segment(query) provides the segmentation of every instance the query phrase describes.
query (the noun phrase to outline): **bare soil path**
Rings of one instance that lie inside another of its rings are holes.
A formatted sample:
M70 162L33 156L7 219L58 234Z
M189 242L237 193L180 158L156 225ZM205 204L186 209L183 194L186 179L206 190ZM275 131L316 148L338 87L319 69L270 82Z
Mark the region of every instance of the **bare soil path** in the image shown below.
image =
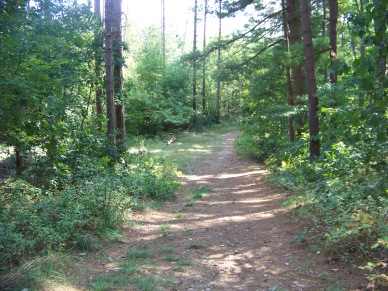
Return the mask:
M116 284L110 285L113 290L266 290L362 290L366 283L364 276L355 268L337 258L317 252L308 241L295 242L294 238L302 231L303 227L296 217L292 216L282 205L286 198L277 187L264 181L268 173L265 168L251 161L241 160L236 156L233 146L237 133L223 134L220 150L209 155L192 165L182 179L184 184L184 193L174 201L167 203L160 209L133 215L132 219L139 226L124 229L124 237L121 243L104 248L97 259L86 258L79 264L89 271L83 275L88 281L80 280L85 289L96 286L97 278L101 275L118 278L126 260L140 258L142 249L144 257L149 257L150 262L142 265L135 275L130 276L153 278L153 288L139 287L139 280L130 281L124 286Z

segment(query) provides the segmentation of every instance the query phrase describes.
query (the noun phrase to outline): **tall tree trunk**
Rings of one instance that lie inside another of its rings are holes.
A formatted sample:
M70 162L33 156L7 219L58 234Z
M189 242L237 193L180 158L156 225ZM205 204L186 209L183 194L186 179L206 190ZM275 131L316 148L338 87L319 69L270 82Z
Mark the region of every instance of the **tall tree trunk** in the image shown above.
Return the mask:
M387 49L386 40L388 35L387 32L387 23L388 19L387 12L387 4L386 0L374 0L375 12L374 22L375 38L375 46L377 51L376 64L376 77L380 84L384 85L386 83L387 61Z
M327 17L326 0L322 0L322 16L321 29L321 33L322 37L325 37L326 35L326 29ZM325 83L327 82L328 76L328 72L327 67L324 71L324 78L323 78Z
M105 0L105 55L106 77L105 83L106 87L107 105L107 133L111 139L114 146L116 142L115 128L116 130L116 115L115 111L114 88L114 75L113 71L114 67L113 60L113 2L116 0Z
M218 47L217 66L217 88L216 107L216 123L220 123L220 106L221 94L220 90L221 90L220 85L221 81L220 78L220 74L221 66L220 68L221 62L221 32L222 32L221 28L222 20L221 22L222 17L221 12L222 14L222 0L218 0L219 4L219 28L218 43Z
M316 95L316 90L317 86L316 83L315 66L313 53L313 49L312 34L310 17L309 0L300 0L301 16L303 34L304 50L306 62L306 71L308 87L309 120L310 142L310 162L312 163L316 157L320 156L320 142L318 137L319 131L319 123L317 114L318 110L318 99Z
M206 47L206 28L207 12L208 0L205 0L204 8L204 12L203 37L203 55L202 74L202 112L204 115L207 114L206 103L206 57L205 53Z
M123 93L123 65L124 61L123 56L122 31L121 19L122 11L122 0L114 0L113 12L114 16L113 21L113 41L114 63L114 92L117 97L118 101L115 105L116 117L117 140L122 145L125 141L126 132L125 123L125 116L124 112L125 108L125 101Z
M329 0L329 27L330 49L330 54L331 64L333 65L334 60L337 59L338 55L337 48L337 32L338 10L338 1L336 0ZM334 85L337 81L337 75L331 71L330 76L330 83Z
M286 70L287 86L287 93L288 105L290 106L294 106L293 94L292 89L291 74L291 70L289 65L287 64ZM288 30L286 16L285 4L284 0L282 0L282 9L283 27L286 50L289 53L289 49ZM289 121L289 137L291 142L295 142L294 126L294 122L292 118L290 118Z
M326 0L322 0L322 14L321 29L322 37L325 37L326 33Z
M197 105L197 12L198 8L197 4L197 0L194 0L194 25L193 46L193 78L192 82L193 88L192 92L193 94L193 102L192 106L194 113L193 121L194 125L196 123Z
M102 61L100 58L99 54L96 54L95 63L95 72L97 81L96 82L95 92L96 98L96 109L98 120L99 118L98 125L98 130L101 131L102 129L102 124L100 120L103 116L103 109L102 90L101 85L99 81L101 77L101 71ZM102 27L101 19L101 15L100 0L94 0L94 8L95 14L98 20L98 25ZM95 40L99 42L100 38L97 34ZM101 50L103 46L103 43L101 43L101 48L100 46Z
M24 157L20 148L15 148L16 162L16 174L19 175L22 173L25 167L25 161Z
M163 65L165 68L166 62L166 46L165 29L165 0L161 0L161 25L162 43L162 51Z
M287 9L288 15L288 20L290 33L289 36L289 42L291 46L297 44L302 43L301 33L300 10L298 6L298 0L286 0ZM305 81L306 81L303 68L303 64L295 64L292 69L292 74L294 82L294 96L303 96L306 90L305 85ZM301 136L302 132L301 128L304 126L303 120L299 118L297 122L299 126L298 132L298 136Z

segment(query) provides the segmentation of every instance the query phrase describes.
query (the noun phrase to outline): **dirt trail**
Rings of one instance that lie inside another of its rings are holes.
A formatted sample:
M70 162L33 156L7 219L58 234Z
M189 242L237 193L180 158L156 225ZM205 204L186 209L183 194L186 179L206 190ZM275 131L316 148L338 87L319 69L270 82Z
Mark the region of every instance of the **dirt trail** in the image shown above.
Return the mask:
M332 290L362 290L366 283L360 272L355 268L349 268L340 259L326 256L313 250L309 242L295 242L294 238L303 229L299 222L281 205L286 199L274 185L263 183L268 173L265 168L251 161L240 160L236 155L232 145L238 133L223 134L222 148L190 167L189 172L183 179L185 190L206 189L209 194L190 204L192 198L181 196L175 201L167 203L162 209L134 215L132 219L140 226L126 229L123 243L104 249L105 255L112 261L97 264L91 279L99 272L114 275L118 262L122 261L130 250L146 245L148 252L155 254L156 263L142 267L142 275L156 277L159 281L160 290ZM135 285L128 285L128 290L139 290Z

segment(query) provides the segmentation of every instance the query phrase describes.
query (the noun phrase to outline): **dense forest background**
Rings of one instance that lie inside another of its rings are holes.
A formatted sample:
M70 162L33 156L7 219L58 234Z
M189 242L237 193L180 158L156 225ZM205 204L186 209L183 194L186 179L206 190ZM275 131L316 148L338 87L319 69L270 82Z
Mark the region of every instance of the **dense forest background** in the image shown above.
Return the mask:
M327 245L340 244L348 250L360 252L370 263L369 267L377 270L388 246L388 182L387 43L387 2L383 0L321 0L317 1L299 0L267 1L255 0L193 1L193 45L189 49L180 36L172 35L165 29L163 15L160 27L150 27L139 32L132 28L130 21L122 21L121 1L106 0L102 16L99 0L81 6L75 1L45 0L12 0L0 2L0 147L2 154L0 209L0 270L8 270L35 254L72 248L100 247L100 239L125 220L128 210L142 207L145 199L172 199L179 186L173 165L141 151L134 152L127 149L147 137L167 139L183 130L200 130L231 118L240 120L242 133L236 144L239 153L266 163L273 173L273 180L291 195L290 202L312 221L305 234L321 238ZM229 35L222 34L222 20L249 8L250 15L244 29ZM199 28L206 36L206 17L211 14L219 17L219 36L196 40Z

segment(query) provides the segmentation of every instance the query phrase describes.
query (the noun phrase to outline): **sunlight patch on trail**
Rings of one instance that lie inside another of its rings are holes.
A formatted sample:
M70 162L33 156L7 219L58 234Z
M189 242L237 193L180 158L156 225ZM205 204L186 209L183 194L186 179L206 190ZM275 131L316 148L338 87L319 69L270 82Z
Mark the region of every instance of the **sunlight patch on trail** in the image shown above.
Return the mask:
M223 174L216 176L217 178L222 179L234 178L247 176L252 175L256 175L261 174L267 172L264 170L257 170L255 171L247 172L243 173L233 174Z
M212 179L225 179L238 178L245 177L253 175L264 175L268 172L265 170L255 170L253 171L235 174L228 173L224 173L219 175L213 175L209 174L205 175L185 175L186 178L191 181L198 181Z

